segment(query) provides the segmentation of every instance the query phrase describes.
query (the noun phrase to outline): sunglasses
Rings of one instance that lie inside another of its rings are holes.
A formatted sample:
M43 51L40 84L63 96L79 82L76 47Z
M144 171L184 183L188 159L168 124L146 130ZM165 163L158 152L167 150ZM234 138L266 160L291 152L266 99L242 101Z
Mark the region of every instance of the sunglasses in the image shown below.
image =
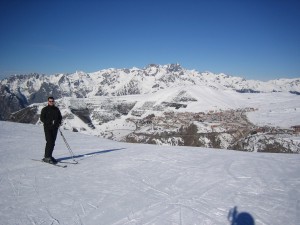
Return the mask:
M50 102L55 102L51 100L52 101L47 101Z

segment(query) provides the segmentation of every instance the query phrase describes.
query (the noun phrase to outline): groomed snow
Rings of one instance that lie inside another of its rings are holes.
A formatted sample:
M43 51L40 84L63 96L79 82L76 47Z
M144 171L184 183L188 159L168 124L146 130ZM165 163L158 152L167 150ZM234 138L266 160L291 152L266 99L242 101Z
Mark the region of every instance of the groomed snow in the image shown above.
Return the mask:
M258 109L258 111L248 113L249 120L257 125L262 126L266 125L271 126L285 128L290 128L291 126L300 125L300 99L299 95L296 95L288 93L261 93L259 94L253 94L255 95L248 94L244 94L249 98L249 102L251 102L252 106Z
M64 131L63 132L77 158L78 165L67 164L67 168L60 168L31 160L43 157L44 139L42 126L4 122L0 122L0 224L7 225L100 225L137 225L146 224L169 225L214 224L218 225L233 224L228 218L229 211L237 206L236 224L240 224L241 215L252 216L256 225L268 224L277 225L293 225L300 223L300 154L271 154L242 152L188 147L174 147L121 143L86 135ZM62 139L59 134L53 157L73 162Z

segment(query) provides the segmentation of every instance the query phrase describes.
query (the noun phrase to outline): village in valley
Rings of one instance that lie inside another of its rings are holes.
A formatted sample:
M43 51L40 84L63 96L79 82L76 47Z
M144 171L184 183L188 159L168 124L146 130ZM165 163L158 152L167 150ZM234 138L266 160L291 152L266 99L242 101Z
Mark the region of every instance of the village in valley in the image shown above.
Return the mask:
M255 125L248 120L247 113L254 112L257 108L247 107L245 108L222 110L210 110L207 112L186 112L166 111L157 116L153 113L148 114L144 107L131 113L135 115L126 119L127 123L133 123L135 127L134 131L120 141L141 143L192 146L231 149L245 151L265 151L269 152L278 151L290 152L289 148L293 148L287 139L299 135L299 126L293 126L288 129L270 126L261 126ZM291 142L295 149L299 151L299 144ZM272 147L272 143L276 145L276 147ZM285 148L286 144L290 147ZM252 143L248 142L252 139ZM263 144L265 147L261 148Z

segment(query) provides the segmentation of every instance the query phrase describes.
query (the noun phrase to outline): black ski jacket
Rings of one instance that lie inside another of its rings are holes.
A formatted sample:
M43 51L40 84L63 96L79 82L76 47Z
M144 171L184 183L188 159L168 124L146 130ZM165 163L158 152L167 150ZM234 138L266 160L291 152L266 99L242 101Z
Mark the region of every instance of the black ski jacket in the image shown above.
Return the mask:
M62 116L60 111L58 107L54 106L49 106L49 105L45 107L44 107L41 112L40 119L44 124L45 127L52 128L58 128L61 124L62 120Z

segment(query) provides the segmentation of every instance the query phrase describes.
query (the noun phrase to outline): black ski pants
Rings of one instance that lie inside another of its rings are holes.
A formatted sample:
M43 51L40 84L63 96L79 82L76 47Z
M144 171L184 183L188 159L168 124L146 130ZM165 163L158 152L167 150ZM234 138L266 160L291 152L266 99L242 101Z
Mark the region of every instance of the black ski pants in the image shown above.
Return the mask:
M58 131L58 128L54 127L50 127L44 126L45 139L46 139L45 153L44 157L47 158L52 157L52 155L54 148L57 135Z

